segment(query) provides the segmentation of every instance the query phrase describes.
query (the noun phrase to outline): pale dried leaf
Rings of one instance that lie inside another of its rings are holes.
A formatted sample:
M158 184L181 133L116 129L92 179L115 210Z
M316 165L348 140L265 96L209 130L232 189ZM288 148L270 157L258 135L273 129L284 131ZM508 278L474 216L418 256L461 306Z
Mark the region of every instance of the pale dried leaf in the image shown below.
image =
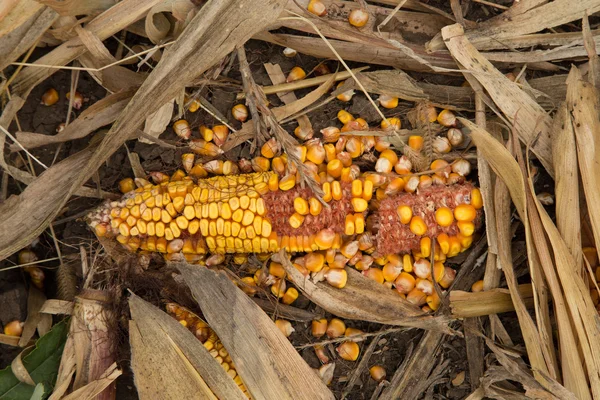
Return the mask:
M511 81L498 70L477 51L464 34L463 28L459 25L454 25L443 28L442 32L446 45L455 59L484 86L490 96L512 124L521 141L532 146L532 150L540 160L549 173L553 176L552 151L552 144L549 133L550 131L551 119L537 102L528 94L521 89L518 84Z
M27 305L27 316L21 337L19 341L19 346L23 347L27 345L32 338L38 328L38 326L42 320L45 320L45 325L51 324L52 319L51 315L45 314L41 314L40 311L43 305L46 300L46 296L40 290L32 286L29 289ZM42 332L40 332L40 336L42 336Z
M53 9L62 16L76 16L93 14L101 12L106 10L113 6L118 1L114 0L39 0L39 3L45 4Z
M600 140L600 122L598 118L598 110L600 106L596 89L582 78L578 69L574 66L569 74L568 85L567 102L569 111L572 117L577 147L577 153L582 181L588 209L588 213L594 235L595 247L600 252L600 192L597 188L600 188L600 151L598 147Z
M506 38L537 32L583 18L586 13L590 15L600 11L600 4L594 0L581 0L574 2L570 0L555 0L538 6L530 9L523 13L507 16L501 15L496 18L481 24L478 28L471 29L466 33L467 39L473 43L476 47L485 45L490 42L501 42ZM428 51L443 50L445 40L438 36L426 45Z
M157 138L164 132L170 121L173 113L174 107L174 99L166 103L155 112L148 116L146 119L143 131L147 134L155 138ZM138 139L141 143L151 144L151 141L142 137Z
M125 0L118 3L95 18L86 25L85 29L96 36L102 41L122 30L146 14L149 9L161 0ZM87 49L78 36L69 40L35 61L36 65L64 66L83 54ZM59 69L30 66L22 69L13 83L13 95L27 97L31 89L55 73ZM40 4L34 1L31 3Z
M302 98L291 103L272 109L273 114L279 122L287 117L297 113L316 102L319 98L329 91L335 81L335 73L328 80Z
M456 290L450 291L450 305L452 312L452 316L456 318L468 318L513 311L515 310L509 289L498 288L479 292L469 292ZM531 284L523 284L518 286L518 290L527 308L533 307L533 290Z
M46 300L40 310L41 313L56 315L71 315L73 308L73 302L69 301L60 300L54 299Z
M189 365L189 361L182 356L176 347L169 342L163 343L165 340L159 335L150 333L145 329L137 326L136 322L132 320L129 324L129 338L131 349L131 366L135 375L134 379L139 396L143 399L153 399L178 400L186 398L192 393L203 399L217 399L198 373Z
M68 336L64 346L58 373L52 394L49 398L49 400L60 400L70 387L76 369L76 365L74 349L74 340L72 336Z
M4 70L10 63L15 61L32 47L52 25L59 15L50 8L43 8L33 15L24 23L5 36L0 39L0 70ZM2 25L2 19L0 16L0 25Z
M179 270L201 308L208 323L218 336L229 353L251 395L256 398L299 399L334 399L333 395L306 363L269 317L243 292L233 284L225 274L187 264L174 264Z
M496 219L498 226L498 253L500 265L504 271L511 294L529 357L537 378L540 373L548 373L548 367L544 359L540 338L536 326L528 312L518 291L516 279L514 274L510 249L511 238L506 232L511 221L499 217ZM506 184L521 219L526 224L527 218L525 207L524 181L521 171L513 157L503 145L491 136L488 132L469 121L463 118L459 118L460 122L469 129L473 140L481 154L486 160L497 175ZM499 202L495 206L502 206Z
M23 24L45 7L35 0L20 0L15 5L12 1L6 4L6 8L2 10L3 16L0 20L0 38L5 39L4 36L11 32Z
M11 368L12 372L19 381L27 384L32 386L36 385L24 364L22 358L31 352L36 347L32 346L26 348L22 351L15 357L11 363Z
M583 274L583 269L581 249L581 237L579 179L578 169L573 167L577 162L577 156L575 138L571 117L568 112L566 104L562 104L555 116L552 128L554 169L555 177L556 215L557 226L575 259L574 271Z
M93 400L109 386L114 383L117 378L123 374L121 370L117 369L117 364L114 363L106 369L99 378L74 391L68 395L61 398L61 400Z

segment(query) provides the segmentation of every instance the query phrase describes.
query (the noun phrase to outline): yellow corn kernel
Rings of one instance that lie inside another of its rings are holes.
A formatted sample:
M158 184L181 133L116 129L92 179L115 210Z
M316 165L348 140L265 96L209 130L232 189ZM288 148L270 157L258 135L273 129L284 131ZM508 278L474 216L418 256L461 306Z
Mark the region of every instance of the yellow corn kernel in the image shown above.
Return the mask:
M420 243L421 255L426 258L430 257L431 251L431 239L428 237L422 237L420 241Z
M358 213L354 215L355 232L356 234L360 234L364 233L365 227L365 222L363 214L359 213Z
M287 289L287 290L282 298L282 302L285 304L291 304L298 298L299 294L297 290L297 289L291 287Z
M398 216L402 224L407 224L411 222L413 216L412 209L410 206L404 205L400 205L402 206L398 206L397 211Z
M351 203L355 212L360 213L361 213L367 210L368 206L368 202L365 200L361 198L352 198Z
M354 215L349 214L351 215L346 215L345 222L345 227L344 231L346 235L354 235L355 233Z
M360 349L358 344L356 342L348 341L349 342L344 342L336 348L336 350L341 358L348 361L356 361L360 353Z
M283 191L291 190L295 186L296 182L296 178L295 175L287 175L279 181L279 189Z
M341 184L339 181L333 181L331 184L331 190L332 198L335 200L341 200L343 195Z
M483 199L480 190L477 188L473 188L471 192L471 205L476 209L481 209L483 206Z
M127 193L134 190L135 188L135 184L132 178L125 178L119 182L119 188L122 193Z
M338 119L341 123L345 125L346 124L349 122L354 120L354 117L348 112L344 110L340 110L337 114Z
M289 224L294 228L298 228L303 224L304 220L305 217L302 215L296 212L289 218Z
M362 197L367 201L371 200L374 188L373 182L370 180L365 180L363 184L363 192Z
M308 203L305 199L298 197L297 196L294 200L294 208L297 213L304 216L308 214L309 212L309 207Z
M363 185L362 181L358 179L354 179L352 182L351 191L352 197L361 197L363 193Z
M308 202L309 208L309 213L314 216L316 216L320 214L322 210L322 205L320 201L314 197L311 197Z
M408 146L417 151L420 151L423 147L424 142L423 137L419 136L410 136L408 140Z
M476 217L477 211L473 205L469 204L461 204L456 206L454 210L454 216L457 221L464 222L472 222Z
M341 175L343 167L342 162L338 159L334 159L327 163L327 173L334 178L339 178Z
M427 232L427 226L425 222L422 217L418 216L413 216L410 221L410 228L411 232L418 236L423 235Z
M320 249L326 250L332 248L335 240L336 234L332 229L322 229L315 237L315 242Z
M454 217L453 213L451 209L447 207L439 207L435 212L435 217L436 221L439 225L443 227L447 227L451 225L454 221Z
M475 226L473 222L458 221L457 224L458 227L461 235L468 237L472 236L475 230Z
M325 261L325 257L323 253L317 252L312 252L304 256L304 260L305 268L312 272L319 272L323 268Z
M332 196L331 185L329 182L324 182L322 187L323 191L323 200L326 202L328 202L332 200Z
M442 233L437 236L437 241L439 245L440 249L444 255L447 255L450 249L450 241L448 235L444 233Z
M450 245L449 250L447 256L449 258L453 257L459 254L462 248L462 246L460 240L457 236L450 236L449 239Z

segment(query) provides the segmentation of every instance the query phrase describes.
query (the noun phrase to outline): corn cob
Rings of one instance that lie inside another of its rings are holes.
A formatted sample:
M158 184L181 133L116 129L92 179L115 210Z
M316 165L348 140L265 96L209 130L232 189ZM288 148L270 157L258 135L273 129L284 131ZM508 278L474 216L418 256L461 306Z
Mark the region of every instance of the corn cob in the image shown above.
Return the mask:
M130 251L164 253L168 260L184 260L210 266L223 262L225 253L243 261L243 253L274 253L284 249L291 253L307 253L292 262L305 275L312 273L315 280L323 280L340 289L346 284L345 265L353 266L366 276L396 290L415 304L433 309L437 302L431 291L433 278L445 288L453 280L453 272L442 264L447 257L453 257L470 246L475 231L481 223L483 206L480 191L464 179L470 168L465 160L458 160L451 164L440 159L431 162L431 175L412 175L412 161L388 149L389 143L372 136L340 136L338 127L323 129L325 144L319 139L310 139L295 150L311 176L321 187L322 200L309 188L298 185L300 174L296 165L288 162L286 154L278 155L281 148L273 138L261 148L261 156L250 161L242 159L238 165L229 161L214 160L204 164L196 162L193 153L182 156L185 172L179 169L170 177L161 173L150 174L155 184L136 178L137 189L130 190L118 201L106 203L90 215L88 221L98 236L114 237ZM271 286L272 293L289 304L297 298L297 292L287 290L280 265L270 273L243 278L241 287L252 294L257 286ZM380 152L374 172L362 173L352 160L373 149ZM345 124L341 131L368 129L367 122L342 110L337 117ZM432 251L437 273L420 274L414 272L426 268ZM130 178L121 188L132 188ZM207 179L208 172L219 175Z
M215 333L206 322L186 308L174 303L168 303L166 306L166 312L178 321L198 338L213 357L224 368L227 373L236 383L242 392L249 398L252 398L237 372L229 354Z

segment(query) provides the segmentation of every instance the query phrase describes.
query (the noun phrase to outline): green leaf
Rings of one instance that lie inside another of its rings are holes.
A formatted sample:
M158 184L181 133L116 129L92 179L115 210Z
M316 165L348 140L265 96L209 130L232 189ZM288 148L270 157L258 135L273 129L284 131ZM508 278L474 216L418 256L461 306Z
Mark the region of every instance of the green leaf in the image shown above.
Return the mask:
M63 350L69 328L69 320L65 319L54 326L50 332L37 340L35 348L23 358L23 364L36 384L42 383L45 388L52 388L56 380ZM37 387L20 382L14 375L10 366L5 369L0 371L0 400L27 400L31 399ZM52 390L47 390L48 395Z

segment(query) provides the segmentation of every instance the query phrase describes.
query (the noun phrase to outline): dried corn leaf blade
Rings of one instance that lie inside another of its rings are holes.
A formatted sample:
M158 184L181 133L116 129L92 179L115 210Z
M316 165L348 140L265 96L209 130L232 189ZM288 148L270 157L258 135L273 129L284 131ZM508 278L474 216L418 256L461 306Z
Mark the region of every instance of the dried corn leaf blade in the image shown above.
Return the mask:
M24 247L43 232L62 206L55 203L64 197L65 190L69 188L75 175L86 166L89 158L92 154L92 149L87 149L76 154L51 167L30 184L19 196L12 196L0 205L0 214L6 216L4 222L0 227L0 261L16 251Z
M513 125L521 141L527 144L532 144L532 150L540 160L552 176L554 172L552 161L552 143L550 137L550 131L551 119L537 102L528 94L520 88L518 84L511 81L499 71L477 51L464 34L463 28L456 24L444 28L442 32L446 45L455 59L483 85L496 104L503 112Z
M291 115L295 114L314 103L322 96L329 91L336 79L336 74L332 74L330 78L325 82L302 98L288 104L272 109L273 114L278 121L280 121Z
M175 264L199 305L208 323L215 332L229 353L244 383L254 398L279 399L334 399L333 395L319 377L311 369L270 319L249 297L233 284L225 274L183 263Z
M576 335L574 344L569 348L563 350L577 353L578 349L577 344L581 350L585 363L590 387L594 398L600 398L600 338L598 334L598 328L600 324L600 317L593 304L588 287L582 277L572 271L574 260L558 230L542 205L536 197L534 202L549 240L553 253L557 271L565 296L566 302L570 312L571 322L575 329ZM565 330L559 326L559 336L572 327L567 322ZM529 182L530 190L533 190L533 183L530 177ZM588 389L586 385L582 390Z
M116 0L42 0L38 0L38 2L49 6L62 16L76 16L94 14L104 11L116 4Z
M0 39L0 70L4 69L11 63L15 61L38 41L41 36L47 31L58 17L58 13L47 7L41 9L28 20L20 26L5 36ZM0 27L5 22L0 18Z
M347 61L354 61L382 65L387 65L402 69L424 72L431 72L431 68L417 61L399 50L369 45L361 43L352 43L340 40L328 39L328 41L335 49L341 58ZM300 53L327 59L336 58L336 56L321 38L282 34L274 34L267 32L262 32L254 35L253 38L271 43L293 48ZM443 68L456 68L456 65L452 59L445 54L429 54L424 57L431 65Z
M193 334L172 317L132 293L129 302L132 319L132 349L132 364L137 389L146 398L174 398L188 398L192 392L190 386L200 388L207 397L212 397L213 393L220 399L245 399L245 397L233 380ZM206 395L205 389L212 393Z
M0 36L3 40L7 39L4 36L16 29L38 13L44 6L34 0L22 0L14 3L10 2L6 4L7 8L0 11L5 13L0 20Z
M553 154L555 178L556 216L557 226L562 236L565 240L571 253L575 259L574 271L582 274L581 234L579 194L579 176L577 168L574 168L578 161L573 125L566 104L562 104L555 116L552 128L553 146Z
M588 213L592 227L596 249L600 252L600 151L598 147L600 143L600 121L598 117L598 111L600 106L597 92L593 85L583 80L580 71L573 66L567 81L567 100L568 108L573 120L573 127L575 132L579 165L588 209Z
M581 0L574 2L570 0L555 0L528 10L528 11L517 15L505 16L501 15L491 20L481 24L479 28L467 31L466 36L476 47L483 46L491 42L502 42L502 39L537 32L583 18L587 14L592 14L600 11L600 4L595 0ZM430 51L442 50L444 45L439 35L425 46Z
M497 345L491 340L478 332L476 333L485 340L486 344L495 355L500 363L510 374L505 379L518 380L524 387L528 398L542 399L567 400L576 400L575 396L555 381L542 374L542 383L539 378L535 381L524 367L524 364L517 361L511 353ZM548 392L544 391L539 384L545 388Z
M579 399L591 399L586 376L578 350L576 336L566 304L564 294L554 264L550 250L550 245L547 240L539 215L533 203L537 201L533 192L533 186L526 188L528 219L531 232L527 239L527 246L533 248L529 257L530 265L533 257L536 263L536 269L530 268L535 292L539 297L536 312L540 334L544 344L551 346L551 358L547 357L548 366L555 379L559 375L557 369L558 368L551 334L551 325L548 307L548 295L546 285L550 288L555 311L556 321L559 333L558 337L560 351L563 383L566 388L576 394ZM522 170L525 171L525 162L520 152L517 157ZM535 281L533 277L534 270L536 274ZM543 278L542 273L539 268L543 269Z
M456 318L466 318L506 312L515 311L509 290L501 288L488 290L479 292L469 292L457 290L451 291L449 296L452 316ZM523 284L518 286L518 290L524 302L526 307L530 308L534 306L533 297L533 289L531 284Z
M61 398L61 400L92 400L97 399L102 396L107 387L114 384L115 380L123 373L117 367L116 361L108 367L100 376L98 379L91 382L84 386Z
M505 147L486 131L464 118L460 118L461 123L470 130L471 136L480 153L488 162L494 171L506 184L522 221L527 221L525 206L524 182L522 174L515 160ZM499 236L498 241L498 251L499 261L503 268L521 329L529 357L536 379L540 378L539 373L549 374L548 367L544 359L541 341L537 328L527 310L522 298L519 294L516 279L514 274L510 251L510 236L504 234L504 229L500 229L500 224L509 224L510 221L505 221L501 218L497 218Z
M110 124L115 121L118 116L126 106L135 92L136 91L130 90L110 95L98 101L86 109L73 121L60 132L52 136L31 132L20 131L16 133L16 138L22 146L29 149L41 146L69 141L82 138L100 128ZM15 150L20 149L14 144L10 149Z
M0 260L28 244L43 231L54 218L69 198L122 144L136 133L142 121L181 91L185 85L217 62L238 45L245 42L255 33L265 28L283 7L282 0L239 0L230 2L209 1L204 7L202 12L195 17L178 39L166 52L159 63L140 88L97 149L88 149L66 159L52 167L30 184L22 194L0 205L0 214L9 216L0 227ZM18 107L13 107L10 114L1 116L0 124L12 119L20 104L16 103ZM103 14L107 14L117 7L132 4L125 0ZM47 76L30 76L32 82ZM214 29L214 26L227 26L229 29ZM149 5L145 2L137 2L145 6ZM39 198L45 198L41 206ZM22 101L13 97L14 101ZM120 8L121 12L128 10Z
M12 84L14 96L27 97L31 89L59 70L54 68L45 68L39 66L51 66L56 67L63 66L77 58L88 50L77 35L35 61L35 66L24 67ZM125 0L118 3L92 20L85 28L100 39L104 40L125 28L145 15L149 9L161 0Z
M397 294L374 281L365 277L351 268L346 269L348 277L346 286L342 289L337 289L323 282L315 283L298 271L284 255L280 252L280 258L287 274L287 278L291 281L313 302L329 312L338 316L348 319L367 321L385 324L435 330L450 334L456 333L448 327L449 320L442 316L431 316L424 313L417 307L400 298ZM377 299L376 303L373 299Z
M148 135L154 138L158 138L165 130L169 124L173 113L174 107L174 99L167 102L155 112L150 115L146 119L143 131ZM149 144L154 143L149 140L143 137L139 137L138 141Z

